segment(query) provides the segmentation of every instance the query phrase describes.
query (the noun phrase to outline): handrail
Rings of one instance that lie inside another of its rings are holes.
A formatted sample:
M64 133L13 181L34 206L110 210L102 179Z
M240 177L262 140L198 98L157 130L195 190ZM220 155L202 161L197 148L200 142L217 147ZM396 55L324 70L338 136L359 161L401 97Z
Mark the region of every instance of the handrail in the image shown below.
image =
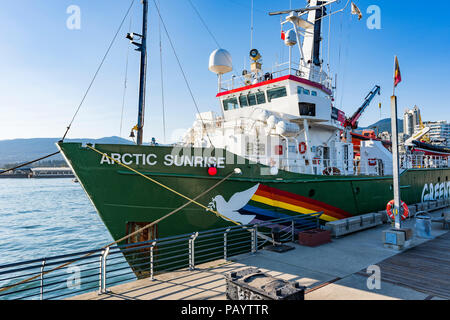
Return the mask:
M258 241L258 237L270 231L273 226L283 225L283 239L293 240L296 232L317 228L322 212L273 219L245 225L232 226L156 239L141 242L115 245L99 250L83 251L14 263L0 265L2 277L0 281L0 288L7 287L16 279L24 278L31 273L41 275L36 279L0 293L0 299L55 299L59 297L76 295L88 292L97 291L100 295L108 292L108 286L135 280L136 276L130 268L131 264L135 270L141 272L140 277L147 277L153 280L156 273L185 268L194 269L196 264L219 259L227 259L232 256L244 253L256 253L269 240ZM48 276L44 272L53 264L59 264L61 260L70 261L85 254L87 252L93 252L97 254L85 257L82 261L60 269ZM178 254L174 256L174 248Z

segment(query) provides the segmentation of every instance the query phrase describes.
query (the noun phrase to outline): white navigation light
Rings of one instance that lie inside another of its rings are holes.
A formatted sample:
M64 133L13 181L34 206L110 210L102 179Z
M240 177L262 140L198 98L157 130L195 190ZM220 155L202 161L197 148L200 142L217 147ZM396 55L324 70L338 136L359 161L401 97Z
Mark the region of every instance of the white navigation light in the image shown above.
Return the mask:
M293 46L297 44L297 39L296 34L294 29L291 29L287 31L285 35L285 39L284 41L287 46Z
M232 59L230 54L227 50L223 49L217 49L211 53L209 60L209 69L210 71L219 75L224 74L229 72L233 70L232 63Z

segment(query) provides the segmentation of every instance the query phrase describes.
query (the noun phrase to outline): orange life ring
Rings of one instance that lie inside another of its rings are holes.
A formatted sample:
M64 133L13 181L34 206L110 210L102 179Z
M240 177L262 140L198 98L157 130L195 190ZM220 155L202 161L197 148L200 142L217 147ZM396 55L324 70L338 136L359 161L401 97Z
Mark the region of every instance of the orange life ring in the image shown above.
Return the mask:
M393 220L395 220L395 216L393 211L392 209L394 205L394 200L392 200L388 202L386 209L388 216ZM407 205L402 200L401 203L401 207L403 208L403 212L401 216L401 219L404 220L409 216L409 209Z
M340 175L341 173L339 169L335 167L328 167L323 170L323 175Z
M303 154L306 152L307 148L307 146L305 142L301 142L299 145L299 151L302 155Z

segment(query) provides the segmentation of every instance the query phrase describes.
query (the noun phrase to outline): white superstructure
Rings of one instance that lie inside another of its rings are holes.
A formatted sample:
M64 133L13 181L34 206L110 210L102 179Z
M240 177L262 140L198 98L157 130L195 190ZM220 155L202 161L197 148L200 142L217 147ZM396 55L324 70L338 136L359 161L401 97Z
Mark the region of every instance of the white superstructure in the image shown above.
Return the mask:
M353 144L349 135L343 134L345 117L343 112L334 107L334 94L331 79L323 69L323 61L320 56L321 24L327 13L326 5L336 1L323 1L311 0L306 8L281 13L288 13L282 24L283 29L289 28L283 33L284 41L291 51L297 45L300 57L298 61L293 61L291 53L288 62L280 64L267 72L263 71L260 53L256 49L250 50L251 71L243 70L241 76L223 81L222 75L232 70L231 55L223 49L216 50L210 55L209 69L218 75L218 97L222 109L220 116L212 111L198 114L193 126L188 130L183 139L183 146L221 148L250 160L269 166L275 174L279 169L297 173L303 173L321 175L392 174L392 154L380 143L367 143L360 146L361 157L355 157Z

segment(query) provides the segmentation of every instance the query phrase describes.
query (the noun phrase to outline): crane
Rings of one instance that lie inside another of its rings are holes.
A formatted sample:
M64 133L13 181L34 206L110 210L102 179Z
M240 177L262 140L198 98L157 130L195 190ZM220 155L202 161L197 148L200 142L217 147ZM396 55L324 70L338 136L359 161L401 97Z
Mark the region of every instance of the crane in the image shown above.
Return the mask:
M376 85L375 86L368 94L365 98L364 102L356 111L351 117L346 119L344 123L344 127L347 129L356 129L358 126L358 120L361 116L362 114L370 104L376 94L380 95L381 91L381 90L380 86Z

